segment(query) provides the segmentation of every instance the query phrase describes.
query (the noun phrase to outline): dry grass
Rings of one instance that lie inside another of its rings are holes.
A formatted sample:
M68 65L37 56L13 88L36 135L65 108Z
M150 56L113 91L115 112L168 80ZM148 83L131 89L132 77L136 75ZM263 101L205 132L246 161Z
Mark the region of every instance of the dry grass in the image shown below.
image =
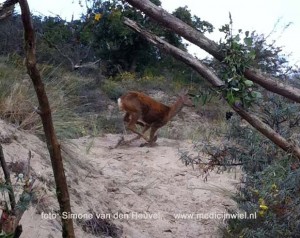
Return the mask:
M37 134L42 135L43 133L41 121L37 112L38 104L32 83L27 74L24 67L20 69L11 65L2 62L0 65L0 118L5 120L14 125L20 129L29 130ZM79 136L84 132L83 128L86 122L85 118L80 117L76 112L76 107L81 103L78 94L80 87L88 82L79 77L71 76L63 72L58 68L54 68L43 70L44 66L40 66L42 75L49 101L51 106L54 123L58 136L65 138L75 137Z

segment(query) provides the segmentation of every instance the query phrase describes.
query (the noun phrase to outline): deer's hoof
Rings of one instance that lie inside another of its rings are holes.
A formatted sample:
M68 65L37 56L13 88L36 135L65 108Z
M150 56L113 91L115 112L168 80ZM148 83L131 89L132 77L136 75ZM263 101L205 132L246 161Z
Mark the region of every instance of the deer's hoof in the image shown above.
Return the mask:
M126 142L123 136L118 140L117 144L113 147L111 148L118 148L116 147L124 145L128 144L128 142L127 140Z
M153 142L146 142L148 143L144 143L140 144L140 147L153 147L157 145L157 143Z

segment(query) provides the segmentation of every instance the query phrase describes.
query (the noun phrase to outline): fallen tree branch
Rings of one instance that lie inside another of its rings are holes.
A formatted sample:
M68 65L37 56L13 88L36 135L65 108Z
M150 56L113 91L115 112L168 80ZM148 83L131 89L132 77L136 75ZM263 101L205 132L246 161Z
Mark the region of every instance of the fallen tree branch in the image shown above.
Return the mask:
M154 35L138 26L139 25L135 22L125 17L124 20L124 24L126 25L143 36L150 42L159 48L170 54L174 57L182 61L195 70L201 75L207 79L210 83L216 87L220 87L224 85L224 82L217 77L211 70L197 59L191 56L189 53L182 50L174 46L163 40L159 37L155 35Z
M300 89L283 83L278 80L280 79L273 78L260 72L259 70L251 68L252 69L246 69L244 72L244 76L248 79L268 90L272 92L294 101L300 103Z
M101 59L99 59L93 62L89 62L82 64L75 64L74 66L74 70L81 68L88 68L92 69L97 67L95 65L101 61Z
M291 143L266 124L260 120L257 116L251 114L241 107L241 106L237 104L232 106L233 109L244 119L251 125L265 136L268 138L275 144L287 152L293 154L299 159L300 159L300 148L296 145L292 143Z
M213 56L220 61L223 62L225 57L224 53L220 50L220 46L218 44L206 37L200 32L169 13L165 10L157 6L148 0L125 0L129 3L134 7L144 12L148 16L152 18L167 28L183 37L189 41L193 43ZM270 91L290 99L296 102L300 103L300 89L292 87L291 86L282 84L279 80L266 76L258 72L256 69L251 68L244 71L244 75L246 78L256 83L266 89Z
M132 29L141 34L148 41L156 46L160 49L170 54L194 68L197 72L211 83L215 87L219 87L221 81L210 69L203 65L200 61L196 60L193 56L188 53L181 50L173 46L156 36L142 28L138 26L138 24L131 20L125 18L124 23ZM285 151L294 155L300 160L300 148L296 145L290 143L283 137L262 121L257 117L248 112L239 105L230 105L237 113L251 125L269 139L275 144Z

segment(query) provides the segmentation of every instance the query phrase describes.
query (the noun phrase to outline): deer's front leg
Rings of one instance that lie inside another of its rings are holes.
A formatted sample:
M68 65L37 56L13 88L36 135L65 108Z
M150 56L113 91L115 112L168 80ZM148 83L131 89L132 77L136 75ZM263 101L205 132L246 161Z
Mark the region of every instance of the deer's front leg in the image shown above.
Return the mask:
M155 135L156 131L160 128L155 127L151 127L150 136L150 137L149 141L140 145L140 147L148 146L152 147L158 144L156 144L157 139L157 135Z
M142 137L147 141L149 141L144 134L146 133L146 132L150 127L150 125L146 124L144 124L144 128L141 134L139 134L135 137L132 139L128 141L131 142L135 140L140 139Z
M135 113L128 116L130 119L130 120L128 124L128 129L134 133L138 135L137 136L131 140L130 141L130 142L134 140L138 139L142 137L143 138L147 141L148 141L148 140L144 134L146 130L147 131L148 130L150 126L147 124L145 124L145 129L144 127L143 133L138 132L136 125L137 121L138 123L139 114Z

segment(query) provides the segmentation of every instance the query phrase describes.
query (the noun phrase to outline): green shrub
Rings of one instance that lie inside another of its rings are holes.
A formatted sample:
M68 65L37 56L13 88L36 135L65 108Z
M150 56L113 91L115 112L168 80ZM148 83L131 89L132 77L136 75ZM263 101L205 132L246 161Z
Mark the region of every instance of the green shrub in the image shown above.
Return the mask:
M232 120L230 129L228 133L228 137L233 143L239 145L231 147L233 151L230 156L235 158L241 162L244 173L243 183L235 197L238 204L238 209L249 213L256 213L259 217L255 220L229 220L227 229L224 229L224 237L297 237L300 233L300 201L299 197L300 185L299 174L300 176L300 165L298 160L294 158L288 153L284 152L255 130L247 126L241 126L239 120ZM269 94L264 106L265 110L261 113L265 122L282 135L299 144L299 106L284 100L278 96Z
M104 93L112 100L117 100L120 96L126 92L126 89L123 87L121 82L118 82L110 80L106 80L102 86L101 88Z
M181 152L181 160L187 165L191 165L204 166L204 170L208 168L229 169L236 165L240 166L243 172L243 176L237 192L233 197L237 204L236 210L229 210L228 214L238 213L257 214L256 219L231 219L227 221L227 226L222 228L223 233L223 237L298 237L300 233L300 200L299 196L300 188L300 162L289 153L285 152L276 146L268 139L249 125L241 121L237 116L233 116L228 123L228 130L222 140L222 145L216 147L209 139L203 140L203 138L197 143L195 149L210 155L208 162L204 163L201 156L194 156L187 152ZM264 94L266 100L261 103L265 109L255 108L260 111L260 116L264 122L290 141L299 145L300 137L300 106L273 94Z

